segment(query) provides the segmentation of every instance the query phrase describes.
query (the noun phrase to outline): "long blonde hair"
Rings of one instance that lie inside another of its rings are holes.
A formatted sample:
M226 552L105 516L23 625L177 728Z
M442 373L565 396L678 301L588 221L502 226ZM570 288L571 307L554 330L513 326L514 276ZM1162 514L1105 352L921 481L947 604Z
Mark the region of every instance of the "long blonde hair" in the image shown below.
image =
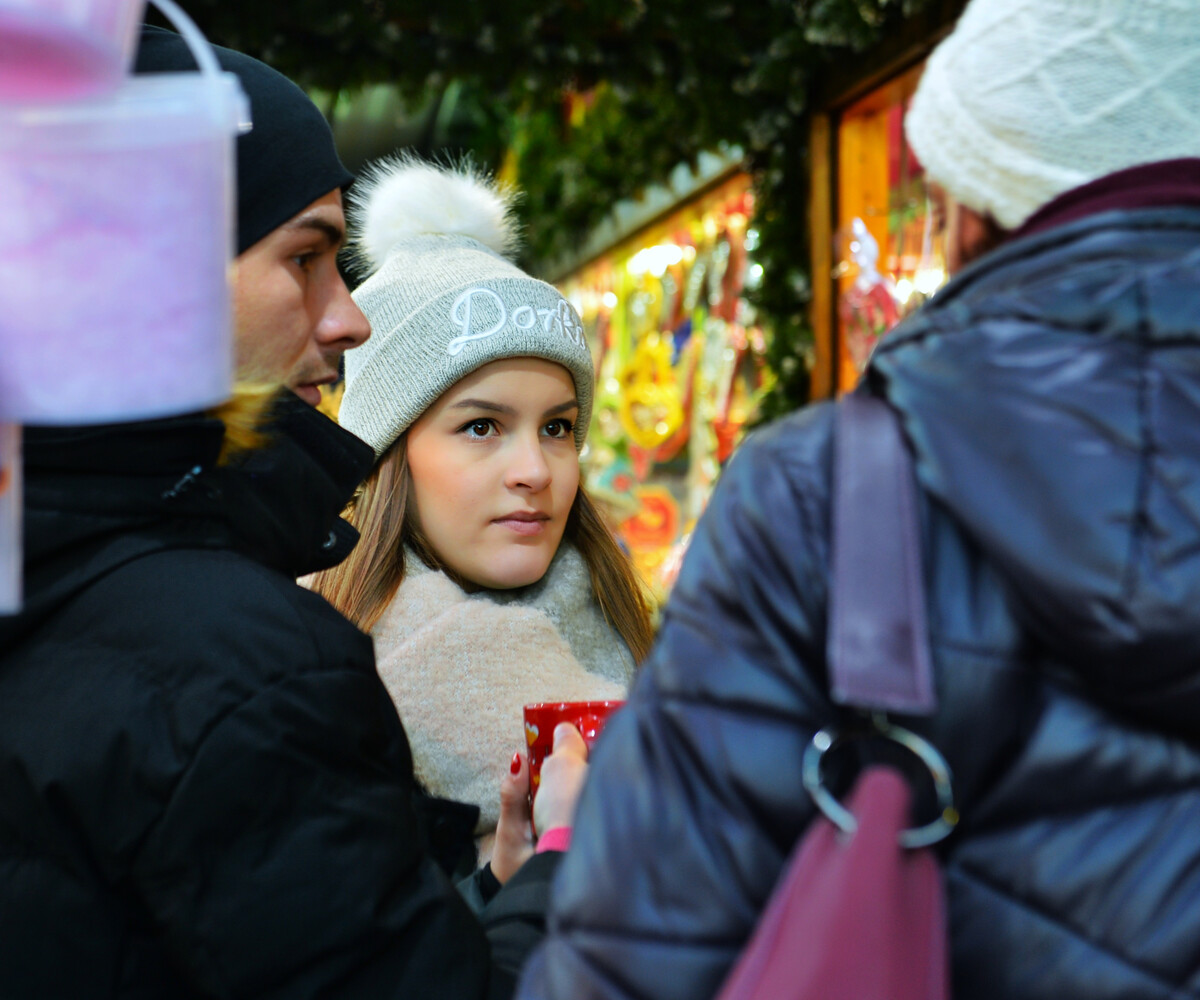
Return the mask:
M407 459L406 434L402 434L385 452L357 492L345 515L361 534L358 544L341 564L314 576L311 586L360 629L369 632L394 597L405 577L406 546L429 566L443 571L462 586L463 581L440 562L419 528L410 502L411 480ZM605 520L581 483L569 514L563 537L577 547L587 566L592 587L606 620L628 646L637 663L643 661L653 640L653 629L645 594L630 562L622 552Z

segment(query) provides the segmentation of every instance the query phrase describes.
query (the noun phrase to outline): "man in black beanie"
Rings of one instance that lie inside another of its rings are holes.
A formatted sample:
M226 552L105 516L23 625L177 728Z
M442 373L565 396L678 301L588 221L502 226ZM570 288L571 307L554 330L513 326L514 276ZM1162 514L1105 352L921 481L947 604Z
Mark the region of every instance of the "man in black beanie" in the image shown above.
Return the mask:
M341 195L353 179L338 157L331 131L320 111L296 84L260 61L226 48L214 47L221 67L236 74L250 101L253 128L237 139L237 256L234 274L233 297L237 375L240 379L284 384L312 406L320 400L320 385L336 381L341 355L370 336L368 323L351 299L335 263L346 230ZM148 26L144 28L135 68L140 73L189 71L195 68L195 60L184 40L174 32Z
M3 1000L446 997L450 1000L501 1000L512 993L516 970L541 930L555 853L537 854L505 883L477 875L474 914L434 860L456 816L469 844L475 818L448 804L439 811L419 794L406 734L376 670L371 641L295 578L340 562L358 536L338 515L374 462L372 449L313 408L319 384L334 377L341 353L369 333L335 266L344 227L341 192L351 179L337 158L328 127L307 96L279 74L243 55L219 49L219 61L239 76L252 104L255 130L239 140L236 305L239 376L287 384L304 399L281 392L264 430L233 440L231 409L107 426L25 428L24 609L0 620L0 990ZM560 804L545 827L569 825L582 759L557 753L543 770L538 801ZM146 29L138 65L144 71L190 68L184 44L170 32ZM504 788L517 804L528 789L513 779Z

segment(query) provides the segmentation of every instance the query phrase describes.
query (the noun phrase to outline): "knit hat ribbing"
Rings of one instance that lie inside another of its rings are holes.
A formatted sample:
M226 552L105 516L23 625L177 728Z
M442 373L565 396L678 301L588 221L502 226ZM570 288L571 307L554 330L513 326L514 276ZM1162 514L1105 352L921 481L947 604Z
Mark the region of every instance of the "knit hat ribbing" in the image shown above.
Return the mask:
M534 356L563 365L572 375L580 410L574 427L576 448L582 448L589 424L594 386L593 360L578 315L554 287L526 274L503 255L516 245L510 210L511 194L468 171L445 169L408 158L384 161L365 172L351 198L351 235L353 250L375 270L352 294L372 325L370 340L345 354L345 386L338 422L382 454L427 408L462 378L493 360Z
M1200 17L1194 0L971 0L952 33L931 55L905 122L908 140L929 175L959 202L1013 230L1055 196L1117 171L1148 162L1200 156Z

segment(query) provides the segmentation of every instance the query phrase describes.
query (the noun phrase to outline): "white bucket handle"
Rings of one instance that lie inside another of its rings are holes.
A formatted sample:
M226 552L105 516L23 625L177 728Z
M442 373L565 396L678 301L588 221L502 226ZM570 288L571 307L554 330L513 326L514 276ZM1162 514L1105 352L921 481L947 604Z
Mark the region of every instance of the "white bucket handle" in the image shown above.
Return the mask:
M192 19L172 0L150 0L167 18L181 34L197 62L201 72L211 76L219 76L222 72L211 45Z
M210 43L192 19L179 6L174 0L148 0L161 11L180 33L196 61L201 73L216 81L222 79L226 75L222 70ZM242 96L237 108L238 128L241 133L250 132L252 124L249 101Z

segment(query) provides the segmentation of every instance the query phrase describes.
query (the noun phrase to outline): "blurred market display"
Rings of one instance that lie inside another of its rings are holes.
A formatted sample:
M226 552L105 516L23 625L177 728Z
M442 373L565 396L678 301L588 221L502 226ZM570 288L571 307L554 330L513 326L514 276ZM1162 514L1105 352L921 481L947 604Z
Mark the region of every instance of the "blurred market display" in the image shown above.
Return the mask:
M770 383L764 356L766 335L747 296L761 276L762 268L752 259L758 236L753 226L754 202L749 176L736 169L726 173L646 227L556 281L583 318L597 364L598 384L596 411L583 461L589 487L607 506L639 570L658 598L664 597L675 577L690 530L702 511L721 470L754 417L758 399Z

